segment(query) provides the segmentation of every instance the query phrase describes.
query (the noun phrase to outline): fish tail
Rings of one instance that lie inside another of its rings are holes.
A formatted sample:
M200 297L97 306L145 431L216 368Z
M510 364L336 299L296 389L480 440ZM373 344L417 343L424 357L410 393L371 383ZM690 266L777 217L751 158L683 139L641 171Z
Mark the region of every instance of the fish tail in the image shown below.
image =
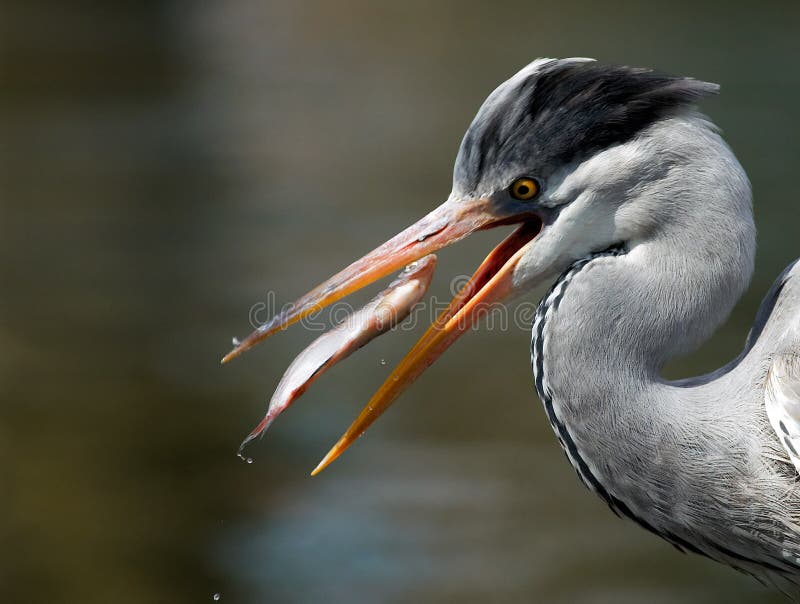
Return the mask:
M237 452L238 457L242 457L244 449L250 442L259 437L263 437L263 435L275 419L275 414L268 413L241 443Z

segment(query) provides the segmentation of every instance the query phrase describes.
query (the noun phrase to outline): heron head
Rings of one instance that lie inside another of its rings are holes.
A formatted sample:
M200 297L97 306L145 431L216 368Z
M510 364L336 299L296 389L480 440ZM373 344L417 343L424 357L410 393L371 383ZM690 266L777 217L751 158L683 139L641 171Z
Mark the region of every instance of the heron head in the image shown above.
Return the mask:
M518 225L486 258L471 279L398 366L315 472L320 470L345 450L396 398L493 304L526 292L586 254L641 237L659 224L658 211L643 207L646 197L637 193L666 168L656 159L663 149L641 133L688 110L697 99L718 90L715 84L660 74L650 70L599 65L588 59L536 60L502 84L483 103L463 139L455 163L452 193L445 202L426 216L304 296L270 322L260 327L222 360L231 359L273 333L412 262L474 232L504 225Z
M681 199L676 195L665 204L655 192L680 161L695 161L686 155L674 121L694 112L693 104L703 96L718 92L718 85L687 78L669 76L646 69L599 65L590 59L574 58L561 60L541 59L533 62L502 84L484 102L463 138L455 164L451 200L470 204L479 199L487 200L497 213L524 216L525 211L532 211L543 226L536 236L524 246L509 277L513 293L525 292L587 254L641 239L670 222Z

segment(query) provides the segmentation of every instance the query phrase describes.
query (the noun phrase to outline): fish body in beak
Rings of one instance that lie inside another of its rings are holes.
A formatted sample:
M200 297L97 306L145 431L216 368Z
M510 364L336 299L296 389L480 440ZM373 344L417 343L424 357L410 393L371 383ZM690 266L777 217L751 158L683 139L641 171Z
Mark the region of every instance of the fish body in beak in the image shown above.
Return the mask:
M378 336L393 328L407 318L416 304L421 300L429 288L436 265L436 256L431 254L407 266L388 287L376 296L365 306L351 314L329 331L319 337L296 357L284 374L270 401L266 415L242 443L239 450L240 456L247 443L263 434L276 418L298 398L326 371Z

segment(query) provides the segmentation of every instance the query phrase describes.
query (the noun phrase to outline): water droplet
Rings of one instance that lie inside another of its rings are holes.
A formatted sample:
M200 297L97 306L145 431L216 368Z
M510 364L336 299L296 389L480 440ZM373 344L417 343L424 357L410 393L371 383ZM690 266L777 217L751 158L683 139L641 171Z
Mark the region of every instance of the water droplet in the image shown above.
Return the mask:
M241 342L237 337L233 337L232 340L232 344L234 347L238 347L241 343Z
M241 451L237 452L237 457L248 464L252 464L255 460L251 457L244 457L244 456Z
M221 594L218 592L213 594L212 599L215 601L219 601L221 598Z
M386 365L386 360L382 358L380 360L380 364L382 365Z

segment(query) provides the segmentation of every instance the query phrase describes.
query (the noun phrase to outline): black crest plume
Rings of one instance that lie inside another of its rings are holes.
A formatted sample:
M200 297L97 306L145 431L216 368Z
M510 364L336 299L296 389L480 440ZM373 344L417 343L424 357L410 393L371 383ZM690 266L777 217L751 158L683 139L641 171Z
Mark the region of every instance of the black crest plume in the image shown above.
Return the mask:
M718 92L718 85L689 78L666 75L649 69L601 65L593 62L557 61L547 62L525 78L513 78L496 90L482 106L464 138L456 165L456 176L471 188L479 183L484 172L491 166L529 156L543 166L557 166L616 144L624 143L650 125L695 102L702 97Z

